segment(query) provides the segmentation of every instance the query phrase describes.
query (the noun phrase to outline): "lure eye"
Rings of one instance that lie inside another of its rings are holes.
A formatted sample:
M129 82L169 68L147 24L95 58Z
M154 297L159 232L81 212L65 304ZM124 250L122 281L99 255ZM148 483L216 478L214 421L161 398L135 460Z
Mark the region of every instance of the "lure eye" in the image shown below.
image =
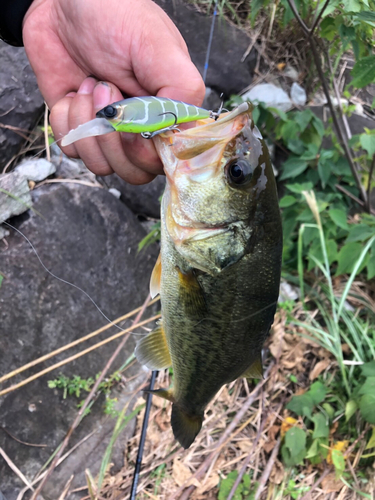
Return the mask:
M103 110L104 115L108 118L112 118L116 116L117 115L117 111L116 108L110 105L107 105Z
M245 160L241 159L238 159L228 164L226 171L227 178L230 184L236 186L241 186L251 181L253 174L253 169L251 165Z

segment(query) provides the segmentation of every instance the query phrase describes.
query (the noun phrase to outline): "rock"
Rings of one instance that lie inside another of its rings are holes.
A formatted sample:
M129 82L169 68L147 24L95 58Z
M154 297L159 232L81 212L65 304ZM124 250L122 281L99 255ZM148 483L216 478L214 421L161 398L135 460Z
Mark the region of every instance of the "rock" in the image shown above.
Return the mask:
M0 240L6 237L10 234L9 232L4 226L0 225Z
M295 105L300 106L304 106L306 103L307 98L305 89L298 84L298 83L294 82L291 87L290 95L291 99Z
M43 99L38 89L35 76L28 62L24 49L10 46L0 40L0 122L3 124L21 128L27 130L31 130L41 115L43 108ZM25 139L14 131L0 127L0 173L6 164L19 150Z
M225 20L217 16L216 20L206 81L206 85L218 91L219 95L222 91L227 98L232 94L238 94L251 83L257 57L256 48L252 50L244 62L240 62L251 42L250 38L243 32ZM181 0L156 0L156 3L164 9L174 22L184 38L192 60L203 76L204 66L212 20L212 16L207 16L198 12Z
M35 182L39 182L45 179L56 172L56 168L53 163L45 159L41 158L39 159L33 159L27 160L21 163L15 170L18 173L23 176L27 179Z
M137 244L146 234L130 210L104 189L74 184L48 184L32 191L34 206L38 213L30 211L11 222L29 238L37 250L43 263L56 275L72 283L86 291L110 319L114 319L141 305L147 296L149 279L157 254L157 248L150 247L138 254ZM1 272L4 276L0 289L0 376L82 336L107 323L89 299L78 289L61 282L45 272L30 246L18 233L10 229L11 235L7 239L8 247L0 245ZM77 399L71 397L64 400L60 391L48 389L47 382L62 373L67 376L93 377L100 372L118 344L114 341L89 354L58 369L7 395L0 397L0 446L30 481L62 441L77 413ZM62 464L43 490L44 500L57 500L72 471L75 475L73 486L85 484L83 471L88 466L95 477L114 422L103 415L102 402L98 402L73 435L70 447L96 429L95 435ZM23 485L4 460L0 460L1 491L8 500L15 500ZM0 390L117 332L113 326L110 333L101 335L2 384ZM133 352L135 341L132 336L110 372L118 368ZM114 459L117 467L121 466L124 441L120 440ZM2 429L24 442L47 445L44 449L20 444ZM137 387L129 385L117 394L124 404L124 396ZM140 365L135 365L129 376L139 374ZM142 369L140 378L135 379L138 386L146 375Z
M159 198L163 193L165 186L165 176L158 176L150 183L142 185L133 185L129 184L123 180L116 174L112 174L112 175L100 178L104 185L111 189L115 189L121 192L121 199L135 214L155 218L160 218L160 205Z
M292 108L293 105L287 93L281 88L273 84L269 83L265 83L256 85L249 91L242 95L243 100L249 100L253 103L257 103L261 102L265 103L269 107L273 107L281 110L285 112Z
M22 214L24 212L29 209L32 203L29 187L27 180L23 175L15 171L11 172L12 173L0 175L0 222L4 221L16 215Z

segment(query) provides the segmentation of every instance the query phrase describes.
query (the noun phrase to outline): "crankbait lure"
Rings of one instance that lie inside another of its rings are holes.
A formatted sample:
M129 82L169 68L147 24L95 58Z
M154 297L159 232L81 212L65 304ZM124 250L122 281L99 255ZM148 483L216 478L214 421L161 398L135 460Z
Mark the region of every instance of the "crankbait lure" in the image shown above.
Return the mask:
M177 129L179 124L197 121L210 118L216 120L222 111L222 107L216 112L179 101L151 96L134 97L113 103L105 107L96 114L96 118L70 131L62 140L62 146L67 146L78 140L89 137L102 135L116 131L121 132L140 133L143 138L149 139L161 133L172 130Z

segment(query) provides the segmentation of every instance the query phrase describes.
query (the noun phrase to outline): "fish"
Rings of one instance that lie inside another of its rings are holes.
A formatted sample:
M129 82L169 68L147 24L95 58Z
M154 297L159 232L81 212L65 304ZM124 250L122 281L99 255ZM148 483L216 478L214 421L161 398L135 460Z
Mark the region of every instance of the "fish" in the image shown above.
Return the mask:
M242 377L262 378L262 347L273 322L279 291L282 251L282 226L275 179L267 147L252 118L252 104L245 102L233 111L221 114L217 120L209 118L197 121L195 127L187 130L163 132L152 139L164 166L166 185L161 204L161 251L151 276L150 289L152 298L160 294L161 308L161 321L152 332L136 344L135 355L139 362L153 371L173 367L173 387L156 390L152 393L172 402L171 424L174 436L184 449L190 448L202 426L205 408L222 386Z

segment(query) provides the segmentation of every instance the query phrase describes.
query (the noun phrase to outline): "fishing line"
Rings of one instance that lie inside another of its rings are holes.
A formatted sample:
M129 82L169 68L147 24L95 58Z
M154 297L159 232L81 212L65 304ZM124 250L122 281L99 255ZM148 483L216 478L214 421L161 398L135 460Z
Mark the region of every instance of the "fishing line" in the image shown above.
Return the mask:
M12 225L7 222L3 221L3 223L11 228L23 237L29 245L35 254L40 264L47 273L57 280L74 288L78 290L86 296L92 303L105 320L110 324L123 332L125 329L110 320L101 309L92 297L84 290L77 285L66 280L56 275L47 268L41 259L36 249L32 243L25 234L24 234L18 229ZM132 335L145 335L143 334L139 334L132 332Z
M205 83L207 74L211 49L212 43L215 24L215 20L217 15L217 12L218 0L215 1L215 6L212 20L209 38L204 67L203 78L204 83Z

